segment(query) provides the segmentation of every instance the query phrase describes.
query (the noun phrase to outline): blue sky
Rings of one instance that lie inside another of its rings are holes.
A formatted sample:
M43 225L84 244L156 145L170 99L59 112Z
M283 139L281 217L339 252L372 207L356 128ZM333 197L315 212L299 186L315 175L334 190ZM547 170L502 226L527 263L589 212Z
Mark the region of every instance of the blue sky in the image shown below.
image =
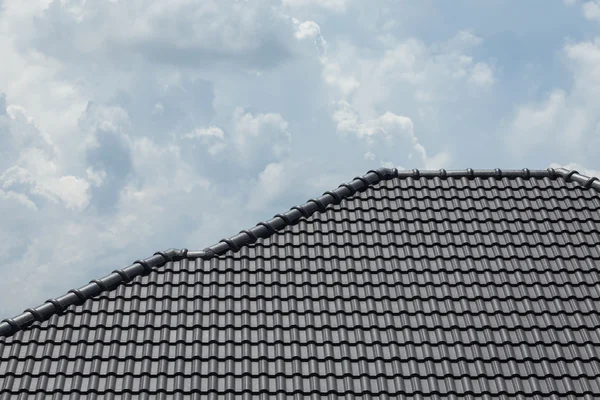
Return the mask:
M0 0L0 215L0 319L13 315L167 247L202 249L370 170L385 165L403 169L538 168L565 166L589 175L600 175L600 0L467 1L249 0L88 1Z

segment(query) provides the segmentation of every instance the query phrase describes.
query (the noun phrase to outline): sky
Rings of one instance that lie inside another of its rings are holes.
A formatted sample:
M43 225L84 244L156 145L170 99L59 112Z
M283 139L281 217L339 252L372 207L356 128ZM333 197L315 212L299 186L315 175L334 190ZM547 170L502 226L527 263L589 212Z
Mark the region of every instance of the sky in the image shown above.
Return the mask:
M10 317L160 250L171 248L202 249L380 166L404 169L526 168L568 167L592 177L600 174L600 0L459 1L345 0L53 0L0 0L0 269L0 319Z

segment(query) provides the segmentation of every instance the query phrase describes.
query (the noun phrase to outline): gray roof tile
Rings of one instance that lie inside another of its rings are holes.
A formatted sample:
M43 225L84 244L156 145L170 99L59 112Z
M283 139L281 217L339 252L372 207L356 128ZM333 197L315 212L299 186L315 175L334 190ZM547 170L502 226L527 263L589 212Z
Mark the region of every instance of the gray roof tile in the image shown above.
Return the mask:
M593 398L600 395L600 182L567 170L475 171L400 171L383 169L374 171L304 205L199 252L173 249L134 264L67 295L0 324L0 399L26 394L59 398L192 398L341 397L349 399L376 396L383 398Z

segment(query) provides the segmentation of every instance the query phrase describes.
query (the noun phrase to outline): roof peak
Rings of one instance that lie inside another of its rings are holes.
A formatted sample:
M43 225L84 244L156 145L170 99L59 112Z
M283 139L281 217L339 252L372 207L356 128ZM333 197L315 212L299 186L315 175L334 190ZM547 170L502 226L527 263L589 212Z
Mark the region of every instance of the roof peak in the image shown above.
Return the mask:
M153 268L162 267L168 262L199 258L210 259L231 250L238 251L241 246L253 243L260 238L266 238L290 225L294 224L302 217L308 218L317 211L324 212L329 204L339 204L342 200L383 180L398 178L470 178L520 178L524 179L537 178L562 178L566 181L574 181L587 188L593 188L600 191L600 180L596 177L588 177L575 171L562 168L506 170L497 169L433 170L399 170L395 168L380 168L368 171L365 175L356 177L350 182L341 184L337 189L324 192L322 196L310 199L301 206L295 206L285 213L276 214L271 220L260 222L252 228L240 231L237 235L221 240L217 243L200 251L189 251L185 249L172 249L157 252L152 256L143 260L136 260L132 265L116 271L100 279L94 279L88 284L78 289L72 289L66 294L57 298L48 300L38 307L26 309L23 313L13 318L8 318L0 322L0 336L10 336L37 321L45 321L54 315L63 312L68 306L81 304L90 298L97 296L102 292L112 290L138 276L150 273Z

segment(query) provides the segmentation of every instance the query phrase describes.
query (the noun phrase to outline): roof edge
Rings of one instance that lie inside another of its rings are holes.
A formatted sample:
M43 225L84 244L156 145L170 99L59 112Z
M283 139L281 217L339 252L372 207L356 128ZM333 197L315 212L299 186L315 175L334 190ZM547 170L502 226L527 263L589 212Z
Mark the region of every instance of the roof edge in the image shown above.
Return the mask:
M255 227L245 230L234 236L220 241L202 251L189 251L185 249L172 249L156 252L149 258L134 261L132 265L119 270L115 270L110 274L102 278L93 280L78 289L72 289L62 296L48 300L38 307L25 309L23 313L11 318L4 319L0 323L0 337L8 337L36 322L41 322L65 311L70 305L80 305L90 298L95 297L103 292L114 290L123 283L129 282L139 275L149 274L153 269L164 266L167 262L198 258L209 259L231 250L236 251L243 245L255 242L259 238L267 238L277 231L297 222L302 217L309 218L315 211L325 211L326 207L333 203L338 203L343 199L359 191L364 191L370 186L384 180L397 176L397 169L380 168L376 170L371 170L364 175L354 178L351 182L343 184L333 191L327 191L320 197L311 199L301 206L295 206L283 214L278 214L266 222L259 222Z
M11 318L7 318L0 322L0 336L8 337L25 328L36 321L41 322L63 312L71 305L80 305L90 298L95 297L105 291L110 291L140 275L147 275L155 268L162 267L168 262L200 258L207 260L231 250L236 252L244 245L253 243L260 238L267 238L279 230L296 223L303 217L308 218L317 211L324 212L329 204L339 204L342 200L366 189L370 186L385 180L396 178L431 178L466 177L470 179L479 178L520 178L524 179L548 177L554 179L561 176L565 181L573 180L587 188L593 188L600 191L600 180L596 177L589 177L563 168L539 170L530 170L526 168L521 170L474 170L470 168L463 170L420 170L416 169L401 171L395 168L381 168L368 171L365 175L356 177L350 182L341 184L337 189L324 192L322 196L310 199L301 206L295 206L285 213L277 214L270 220L258 223L255 227L241 231L237 235L221 240L217 243L200 251L189 251L185 249L172 249L156 252L149 258L134 261L132 265L113 272L105 277L97 279L78 289L73 289L58 298L50 299L38 307L25 309L23 313Z

